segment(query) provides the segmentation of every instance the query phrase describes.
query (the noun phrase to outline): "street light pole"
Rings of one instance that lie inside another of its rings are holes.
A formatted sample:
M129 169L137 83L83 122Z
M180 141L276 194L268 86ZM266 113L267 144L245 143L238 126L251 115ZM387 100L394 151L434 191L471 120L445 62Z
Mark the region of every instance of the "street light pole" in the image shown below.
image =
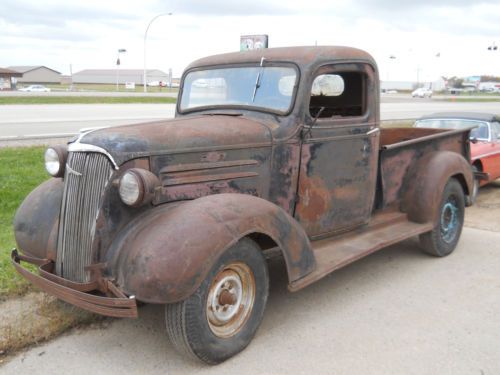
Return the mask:
M144 35L144 62L143 81L143 85L144 91L146 94L147 90L147 77L146 56L146 48L147 34L150 27L153 22L158 18L164 16L169 16L173 14L170 11L169 13L165 13L159 14L152 18L148 24Z
M386 79L387 83L387 87L389 83L389 73L391 66L390 62L392 61L390 60L395 60L396 58L396 56L394 55L390 55L389 58L388 66L387 71L387 77ZM388 87L385 88L388 89Z
M125 53L126 51L126 49L118 49L117 54L117 59L116 63L117 67L116 74L116 91L120 90L119 89L119 68L121 63L120 60L120 53Z

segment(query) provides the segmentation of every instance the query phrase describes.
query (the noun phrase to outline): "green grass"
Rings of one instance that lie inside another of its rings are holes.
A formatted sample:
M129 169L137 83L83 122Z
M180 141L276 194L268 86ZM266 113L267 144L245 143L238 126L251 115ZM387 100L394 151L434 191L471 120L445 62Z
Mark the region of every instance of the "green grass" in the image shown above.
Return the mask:
M17 208L25 197L38 185L49 177L45 170L43 159L43 154L46 147L40 147L18 148L4 148L0 149L0 299L14 295L20 295L26 292L29 288L29 284L20 276L17 273L10 263L10 250L15 246L15 242L13 232L13 219Z
M90 84L92 83L85 84L79 83L77 84L73 84L72 90L69 84L45 84L44 86L51 88L54 91L88 91L111 92L116 92L116 84ZM147 91L149 93L176 93L180 90L177 88L158 87L152 86L148 86ZM143 85L136 85L135 89L126 89L124 85L120 83L118 91L121 92L136 92L143 93ZM26 84L22 86L29 86Z
M176 99L168 97L147 97L143 96L135 97L112 97L64 96L6 96L4 97L0 97L0 105L25 104L117 104L140 103L147 103L151 104L162 103L176 103Z

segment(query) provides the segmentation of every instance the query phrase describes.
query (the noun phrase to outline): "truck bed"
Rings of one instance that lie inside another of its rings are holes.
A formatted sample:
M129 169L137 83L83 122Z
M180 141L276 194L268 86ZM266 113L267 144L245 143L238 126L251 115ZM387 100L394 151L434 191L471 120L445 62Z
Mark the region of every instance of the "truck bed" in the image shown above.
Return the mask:
M461 154L466 160L470 160L469 133L470 129L459 129L455 130L439 129L417 128L389 128L385 129L381 129L380 141L379 169L377 199L374 206L378 209L383 209L398 203L401 200L404 188L405 178L409 169L421 158L430 153L437 151L449 151Z
M415 142L421 142L430 139L440 138L446 135L455 130L422 128L407 128L381 128L380 144L382 149L398 147L406 145ZM464 133L461 129L459 132Z

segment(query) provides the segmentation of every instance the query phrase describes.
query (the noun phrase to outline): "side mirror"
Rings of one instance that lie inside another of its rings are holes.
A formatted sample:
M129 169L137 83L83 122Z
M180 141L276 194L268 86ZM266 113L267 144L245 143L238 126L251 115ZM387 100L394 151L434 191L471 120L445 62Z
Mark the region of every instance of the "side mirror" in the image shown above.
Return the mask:
M478 142L477 138L473 137L471 137L469 138L471 143L476 144Z

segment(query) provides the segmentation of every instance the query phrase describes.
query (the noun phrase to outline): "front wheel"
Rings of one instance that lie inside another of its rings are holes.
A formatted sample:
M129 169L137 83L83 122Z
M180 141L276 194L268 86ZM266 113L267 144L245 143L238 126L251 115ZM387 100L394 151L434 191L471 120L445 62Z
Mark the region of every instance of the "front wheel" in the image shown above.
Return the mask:
M210 364L217 364L233 356L243 350L251 341L261 322L268 296L269 280L266 262L259 247L251 239L242 239L222 254L196 292L185 300L177 303L166 305L166 325L168 334L174 346L180 351Z
M435 256L442 257L450 254L455 248L460 237L464 221L465 203L464 193L461 185L455 178L451 178L445 186L439 208L439 217L435 227L429 232L420 235L420 243L423 250L427 253Z

